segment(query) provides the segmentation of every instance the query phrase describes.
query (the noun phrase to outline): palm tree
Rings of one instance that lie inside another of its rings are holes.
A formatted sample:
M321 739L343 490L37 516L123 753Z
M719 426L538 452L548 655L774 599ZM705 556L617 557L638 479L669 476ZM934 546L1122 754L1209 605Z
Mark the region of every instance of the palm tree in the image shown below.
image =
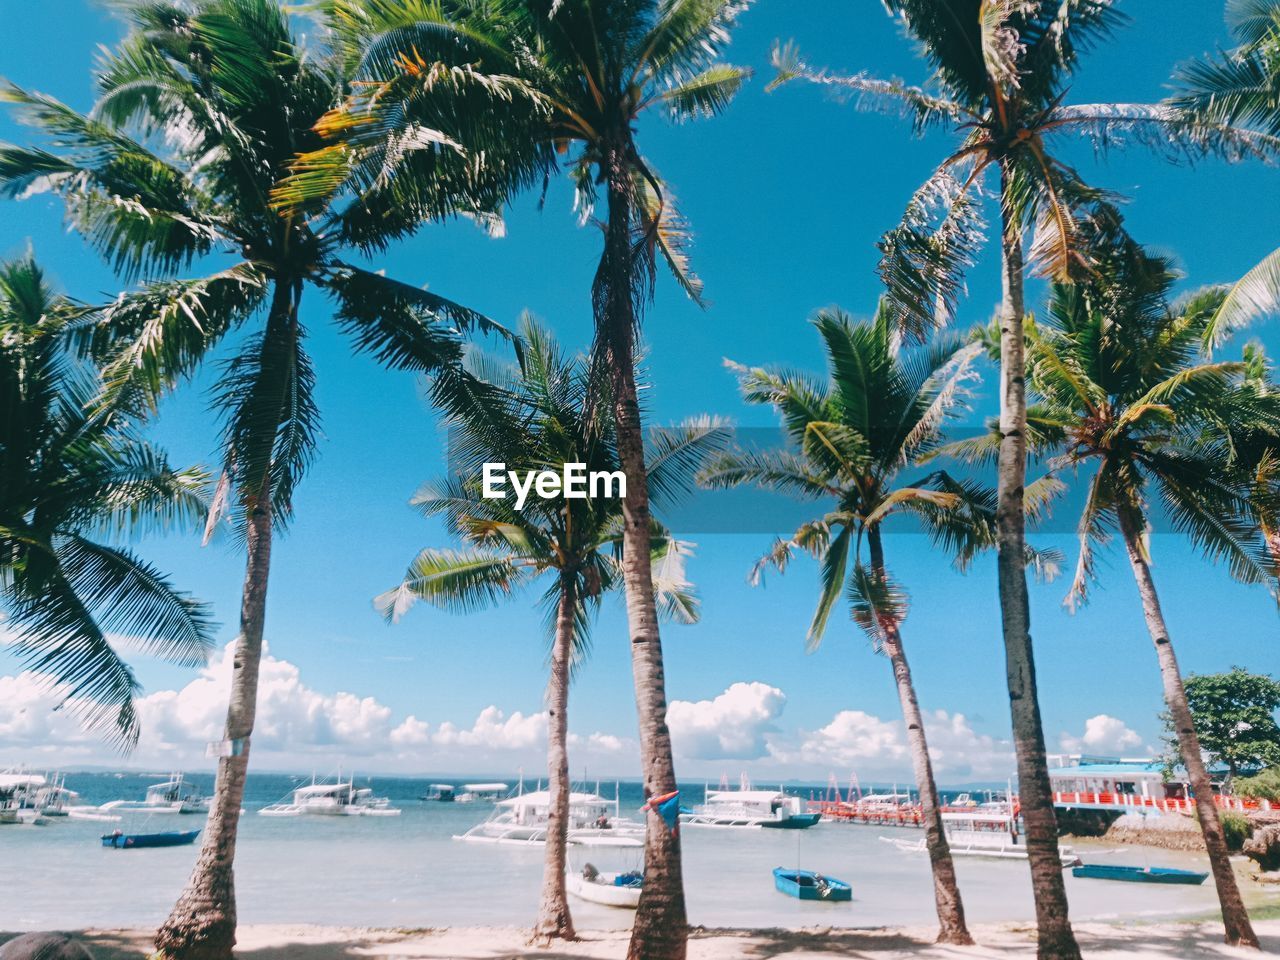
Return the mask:
M545 578L549 583L542 597L552 638L547 701L548 715L549 812L542 897L534 934L541 940L576 937L564 888L570 792L567 710L571 669L588 653L591 627L603 596L621 587L624 546L622 503L617 497L531 499L519 510L512 499L485 498L480 477L483 463L502 462L508 470L559 469L565 464L582 464L589 473L613 473L619 466L608 398L592 383L590 365L579 359L566 359L546 331L527 319L521 329L522 343L517 370L483 369L502 391L488 404L468 404L446 418L457 476L423 487L414 500L427 517L442 517L452 534L467 546L462 550L424 549L411 564L401 585L378 598L378 606L393 620L419 599L462 613L509 598L515 589ZM724 432L712 421L651 433L649 448L650 482L655 497L675 495L690 486L692 475L709 454L723 448ZM696 622L699 608L682 571L686 547L655 522L650 540L654 592L661 612L683 623Z
M0 191L11 196L52 189L64 199L70 221L120 270L146 281L111 304L86 336L106 382L97 407L149 403L192 372L232 333L238 349L223 365L214 403L223 415L222 476L208 520L210 530L234 506L243 522L247 556L231 692L214 802L190 883L157 935L157 948L169 958L230 958L236 921L232 865L255 711L273 530L290 519L293 494L314 454L319 417L300 310L304 290L313 289L333 299L336 322L355 346L394 370L424 371L460 361L462 327L492 328L484 318L440 296L361 268L343 258L350 244L372 250L439 209L467 178L447 174L410 196L399 189L372 190L348 205L328 204L282 216L273 207L272 192L289 173L297 155L324 145L314 126L340 99L344 91L334 62L313 57L295 40L288 16L274 0L139 1L122 4L133 28L117 49L104 54L97 72L99 99L88 117L50 98L5 85L0 94L49 139L49 148L0 146ZM194 279L179 275L194 262L216 259L215 270ZM459 193L462 210L488 202Z
M124 410L109 416L91 416L85 411L99 384L74 353L74 336L93 319L93 312L56 293L32 255L0 263L0 498L0 591L13 651L52 685L68 709L127 749L136 744L140 731L133 698L140 688L131 669L111 643L110 631L122 632L142 650L189 667L204 663L213 639L208 608L173 587L166 576L129 550L104 544L101 535L195 521L202 513L206 477L199 469L175 470L162 452L143 440Z
M1226 0L1226 19L1238 46L1233 50L1184 65L1174 76L1178 89L1170 104L1201 122L1244 127L1266 136L1280 136L1280 0ZM1268 255L1231 287L1206 335L1215 346L1235 330L1280 307L1280 248Z
M1151 570L1151 510L1188 537L1207 558L1226 563L1236 579L1275 587L1275 560L1270 556L1250 494L1228 456L1229 444L1209 439L1263 430L1274 436L1280 417L1276 397L1242 389L1249 366L1238 362L1210 362L1200 351L1223 295L1217 289L1192 295L1169 307L1165 299L1175 279L1167 263L1133 250L1100 267L1096 281L1076 286L1053 285L1046 320L1030 329L1029 372L1037 403L1031 414L1039 437L1060 450L1054 466L1090 475L1079 522L1080 554L1068 602L1073 607L1084 601L1095 574L1094 549L1118 531L1134 576L1148 629L1158 657L1166 702L1189 777L1219 897L1228 944L1259 946L1239 892L1179 668Z
M853 617L892 664L922 807L939 924L938 942L972 944L946 836L923 720L901 634L906 597L888 573L882 534L883 523L903 512L921 517L937 538L958 548L958 560L966 563L983 539L990 539L990 517L982 512L978 491L939 472L913 483L901 476L940 443L945 422L963 400L979 346L963 347L955 340L911 358L898 352L892 316L883 303L872 322L855 324L839 309L821 310L813 320L826 350L829 378L824 384L794 372L734 365L746 402L774 406L794 449L789 451L740 450L718 457L699 477L703 484L717 489L750 484L829 504L824 515L801 525L789 539L779 539L751 574L755 583L767 565L784 570L797 550L809 553L821 561L819 604L807 633L810 650L820 644L832 611L847 592ZM864 541L869 555L869 566L861 560Z
M677 789L666 711L665 679L649 548L651 529L642 423L634 372L637 336L661 258L690 297L700 300L700 284L687 265L684 228L668 188L638 147L636 123L654 108L678 120L719 113L744 83L749 71L717 62L745 0L459 0L432 6L400 0L331 0L326 6L340 35L363 37L345 45L362 50L360 88L329 126L345 137L328 152L310 157L284 200L293 202L331 190L338 174L364 184L401 179L403 144L452 139L440 121L455 122L460 111L447 108L454 90L502 98L507 105L484 116L500 132L481 141L501 147L471 151L477 165L512 151L525 157L510 163L525 175L563 155L577 195L576 209L586 222L603 190L602 253L592 287L596 361L607 371L620 463L627 477L623 562L645 793L655 797ZM679 839L654 812L648 819L644 889L633 927L629 958L681 960L687 948L687 921L682 882ZM467 153L466 135L455 146Z
M883 237L880 269L895 320L906 334L919 337L951 320L967 268L973 264L985 235L981 200L985 178L997 174L1002 291L999 313L1001 367L997 521L999 592L1019 786L1037 914L1039 958L1077 960L1080 954L1069 922L1036 683L1025 570L1026 403L1024 377L1024 274L1027 266L1065 283L1087 272L1092 256L1084 242L1090 225L1118 223L1111 196L1085 183L1076 171L1050 152L1055 140L1084 137L1101 150L1130 140L1169 154L1219 152L1231 157L1271 155L1279 139L1208 119L1195 120L1169 106L1134 104L1069 105L1063 102L1081 53L1110 33L1123 19L1112 0L885 0L934 70L929 88L860 75L839 76L807 66L792 45L776 50L777 84L800 78L855 98L858 105L906 115L917 134L944 127L961 136L957 146L911 198L901 223Z

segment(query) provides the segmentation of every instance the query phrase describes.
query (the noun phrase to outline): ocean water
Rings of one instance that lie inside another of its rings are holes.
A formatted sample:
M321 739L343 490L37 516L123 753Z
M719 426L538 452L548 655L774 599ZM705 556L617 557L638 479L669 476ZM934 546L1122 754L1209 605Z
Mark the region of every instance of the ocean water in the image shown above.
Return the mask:
M458 842L450 839L489 815L492 805L420 802L426 780L356 778L403 809L401 817L260 817L256 809L285 798L298 781L284 776L250 775L236 863L239 916L242 923L306 923L384 927L530 924L536 915L544 849ZM707 926L928 925L933 921L932 887L926 858L881 842L880 836L919 837L917 830L825 823L803 831L685 829L683 836L685 878L690 922ZM46 826L0 826L0 872L10 893L0 899L0 930L154 925L164 918L190 873L199 846L135 850L103 849L99 839L104 832L194 829L199 817L128 813L116 824L57 819ZM1127 884L1074 878L1066 875L1073 919L1103 919L1176 916L1209 911L1216 907L1212 883L1197 887ZM1026 863L958 858L957 868L968 917L974 922L1031 919L1033 911ZM854 886L852 904L801 903L774 891L771 870L777 866L799 866L844 879ZM163 778L104 774L71 774L66 783L90 803L141 798L147 786ZM1203 855L1090 845L1082 850L1086 861L1209 869ZM632 914L570 899L576 922L582 930L627 927ZM622 815L638 817L639 785L622 784ZM625 867L598 850L591 856L601 870ZM188 781L207 794L212 789L212 776L191 775ZM700 783L685 790L685 803L701 802ZM612 783L600 790L612 796Z

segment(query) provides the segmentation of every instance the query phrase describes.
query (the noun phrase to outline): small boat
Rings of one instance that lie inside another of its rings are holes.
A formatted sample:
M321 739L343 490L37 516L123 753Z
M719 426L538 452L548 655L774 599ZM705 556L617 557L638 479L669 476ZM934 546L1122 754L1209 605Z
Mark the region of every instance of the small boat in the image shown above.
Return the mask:
M1082 864L1073 868L1072 873L1075 877L1145 883L1197 885L1203 884L1208 877L1208 873L1172 868L1144 867L1094 864Z
M565 882L567 892L580 899L602 905L626 909L637 909L643 885L643 872L641 868L644 842L637 838L618 837L614 838L591 837L572 841L570 849L571 855L585 849L593 858L612 849L627 852L632 862L623 870L601 871L591 862L584 862L579 870L571 867L566 873Z
M546 789L528 793L522 793L498 802L490 817L453 839L471 842L516 845L545 844L551 796ZM570 792L569 800L568 841L578 843L592 838L643 837L646 824L621 817L619 799L615 788L615 799L609 800L594 792Z
M190 789L181 773L175 773L168 780L148 786L143 801L116 800L101 805L100 810L109 813L138 810L150 813L207 814L212 800Z
M941 814L944 830L953 856L1027 861L1028 857L1020 816L1012 810L997 803L982 805L972 810L945 812ZM908 853L925 853L927 849L925 838L907 839L881 836L880 840ZM1070 845L1059 845L1059 851L1062 867L1076 867L1082 862Z
M126 834L118 830L101 836L102 846L121 849L178 846L192 844L201 831L174 831L144 834Z
M259 815L270 817L321 816L366 816L385 817L400 816L401 810L391 806L389 798L373 796L372 788L354 788L354 778L331 784L321 784L315 783L295 789L291 801L271 804L259 810Z
M839 902L852 900L852 887L846 882L810 871L778 867L773 870L776 890L799 900Z
M420 800L430 802L455 802L455 795L457 788L452 784L430 784L427 793L419 798Z

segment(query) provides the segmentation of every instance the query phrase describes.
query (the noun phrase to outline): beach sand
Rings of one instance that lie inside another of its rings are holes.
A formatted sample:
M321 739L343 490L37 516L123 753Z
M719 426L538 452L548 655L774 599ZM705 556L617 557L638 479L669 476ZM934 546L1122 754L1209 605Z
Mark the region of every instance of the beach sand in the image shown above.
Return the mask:
M236 953L243 960L357 960L364 957L391 960L622 960L628 943L625 931L587 932L576 942L543 947L529 943L527 931L513 928L454 928L434 930L389 930L287 925L242 926ZM689 960L823 960L836 957L869 960L1002 960L1034 957L1034 928L1024 923L974 927L977 948L940 947L931 943L932 931L924 929L695 930L690 939ZM1095 922L1074 925L1086 957L1158 960L1257 956L1250 952L1229 949L1221 943L1221 927L1208 923L1160 923L1101 924ZM90 931L81 934L99 960L138 960L150 954L150 930ZM1280 919L1255 923L1266 953L1280 953ZM0 943L12 936L0 934Z

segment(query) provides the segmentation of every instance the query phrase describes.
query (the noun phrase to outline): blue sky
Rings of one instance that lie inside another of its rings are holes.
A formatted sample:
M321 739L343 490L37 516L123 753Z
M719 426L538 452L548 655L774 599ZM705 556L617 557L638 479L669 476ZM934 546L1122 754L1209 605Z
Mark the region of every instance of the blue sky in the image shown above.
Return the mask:
M813 309L835 303L858 315L871 311L878 293L875 241L946 149L945 135L915 141L899 119L859 113L810 86L764 93L772 41L793 37L812 64L923 81L925 69L877 3L757 1L737 30L729 59L756 67L757 75L723 119L678 128L649 120L640 131L643 151L671 182L696 235L694 261L712 306L701 312L663 278L646 322L653 423L710 411L751 427L771 425L765 411L743 407L721 358L821 369L816 338L804 322ZM420 607L394 628L379 621L369 599L395 583L419 547L446 544L441 532L406 506L416 486L441 470L441 435L412 378L382 373L329 329L323 300L303 304L318 369L325 431L320 458L297 497L297 521L275 551L267 634L283 678L280 698L313 711L342 711L339 691L370 699L360 742L321 725L286 722L286 706L267 763L304 768L364 751L372 765L409 771L504 770L537 762L536 737L503 746L501 736L437 737L443 723L466 732L487 707L527 719L541 710L545 645L532 596L466 619ZM763 776L846 774L852 765L877 777L906 776L910 766L893 747L896 700L888 667L846 621L836 622L820 652L806 656L802 644L814 597L815 570L803 564L753 590L743 576L767 534L701 536L690 572L705 598L702 625L665 631L670 698L686 702L681 770L700 775L751 769ZM961 577L917 535L892 537L887 550L913 601L905 632L923 704L948 714L936 720L938 741L954 745L943 779L1005 773L1008 716L992 560ZM525 308L544 318L565 344L586 347L590 337L589 286L600 239L594 229L577 227L565 185L555 184L541 213L533 196L516 202L501 240L463 224L431 227L379 260L377 266L512 323ZM1080 743L1089 717L1108 716L1088 743L1138 751L1158 741L1159 681L1126 566L1117 554L1103 568L1104 586L1074 618L1060 608L1064 584L1033 587L1034 624L1046 733L1051 749ZM1100 159L1084 145L1065 151L1091 181L1129 196L1129 226L1141 240L1177 255L1191 286L1234 279L1276 245L1277 171L1248 166L1173 167L1136 150ZM1279 673L1276 608L1261 591L1244 589L1200 562L1174 536L1156 541L1156 573L1184 670L1205 672L1239 665ZM1174 63L1229 43L1217 0L1129 0L1130 25L1086 59L1069 101L1158 99ZM87 108L93 51L119 36L119 26L103 8L76 0L24 8L0 35L0 75ZM593 656L574 688L570 727L587 739L580 755L599 772L634 773L634 715L624 619L615 601L599 621ZM29 242L70 294L89 300L119 289L109 270L63 225L58 202L42 197L0 206L0 254L19 253ZM215 604L225 642L233 638L243 560L230 541L202 549L195 536L177 534L144 543L145 552L183 586ZM210 460L216 434L204 376L166 403L156 432L179 461ZM971 272L961 325L987 320L999 295L996 263L989 255ZM0 761L34 759L44 726L0 715ZM162 711L154 714L171 738L133 761L191 758L198 731ZM139 660L142 682L172 707L195 674ZM376 748L384 733L410 716L429 730L405 726L399 752ZM67 733L83 762L108 762L109 752ZM0 138L21 142L29 135L0 112ZM995 758L965 767L966 744ZM0 674L16 675L20 665L0 655ZM1254 331L1275 348L1276 327ZM993 391L984 385L978 406L988 409Z

